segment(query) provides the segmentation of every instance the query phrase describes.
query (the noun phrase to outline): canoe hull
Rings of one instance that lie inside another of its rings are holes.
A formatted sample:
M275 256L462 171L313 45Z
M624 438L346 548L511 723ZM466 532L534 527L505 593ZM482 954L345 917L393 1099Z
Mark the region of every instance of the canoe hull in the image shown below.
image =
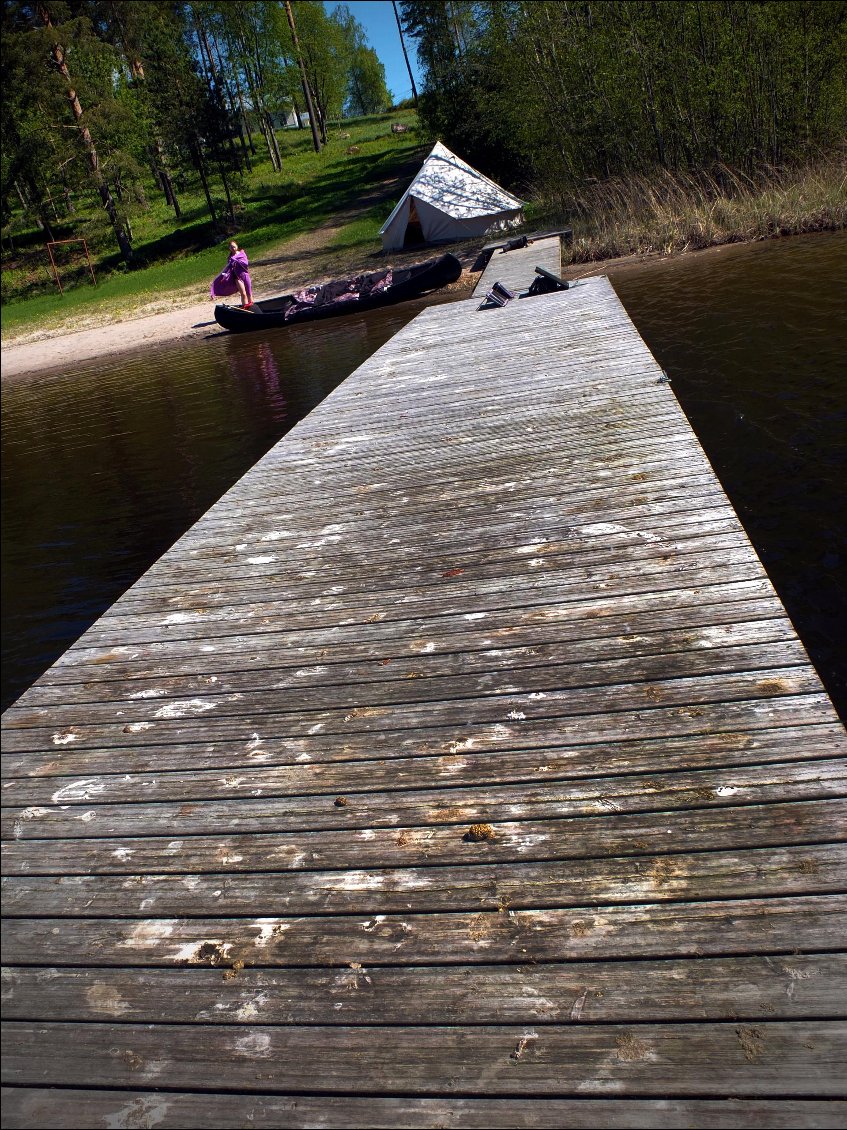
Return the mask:
M447 254L436 259L398 270L390 286L354 299L293 307L294 296L286 296L255 303L252 309L245 310L238 306L216 305L214 313L215 319L224 328L235 333L287 326L301 322L365 311L418 297L456 281L461 273L461 264L455 256ZM374 279L385 272L375 272L370 275L360 276L362 280Z

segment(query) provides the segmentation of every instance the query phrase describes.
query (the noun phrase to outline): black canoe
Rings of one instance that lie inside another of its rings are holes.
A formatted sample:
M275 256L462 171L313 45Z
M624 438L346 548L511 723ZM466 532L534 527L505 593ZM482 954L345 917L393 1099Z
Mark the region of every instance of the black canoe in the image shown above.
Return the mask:
M461 264L455 256L446 254L438 258L396 270L389 267L349 279L337 280L290 294L255 303L249 310L236 305L216 305L213 316L220 325L233 332L244 332L287 325L337 315L363 311L413 298L446 285L458 279L461 273Z

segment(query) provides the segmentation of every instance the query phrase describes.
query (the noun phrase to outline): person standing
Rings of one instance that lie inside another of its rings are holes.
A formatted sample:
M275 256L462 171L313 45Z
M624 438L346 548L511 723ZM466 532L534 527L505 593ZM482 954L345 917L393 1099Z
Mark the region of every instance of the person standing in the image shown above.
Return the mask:
M246 253L238 247L237 241L232 240L229 245L230 255L225 269L213 280L210 290L211 299L240 294L242 308L248 309L253 306L251 278L249 272L249 263Z

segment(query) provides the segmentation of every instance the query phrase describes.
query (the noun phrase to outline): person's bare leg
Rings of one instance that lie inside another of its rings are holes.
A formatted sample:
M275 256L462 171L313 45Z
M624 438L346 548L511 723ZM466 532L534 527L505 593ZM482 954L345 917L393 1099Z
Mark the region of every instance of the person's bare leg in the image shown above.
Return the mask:
M242 307L246 306L248 303L246 288L244 283L241 279L237 279L236 284L241 297L241 303Z

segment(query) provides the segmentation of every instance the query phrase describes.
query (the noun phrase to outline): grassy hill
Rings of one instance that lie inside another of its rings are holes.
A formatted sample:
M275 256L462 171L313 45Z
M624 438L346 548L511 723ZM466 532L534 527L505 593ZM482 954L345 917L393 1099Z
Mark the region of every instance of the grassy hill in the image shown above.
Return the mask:
M309 130L280 130L278 136L283 156L283 170L276 174L262 151L238 186L237 229L213 230L199 185L188 185L179 193L183 214L179 222L160 194L145 185L149 206L133 217L133 245L140 265L131 271L121 264L100 208L87 200L70 225L58 224L57 238L87 237L98 285L85 273L81 245L62 252L63 297L52 279L44 234L33 229L16 231L13 224L3 231L2 274L3 293L2 330L6 342L37 331L56 332L206 300L209 282L226 265L228 239L235 238L248 252L259 294L275 282L303 283L374 255L380 248L378 232L429 147L418 132L416 114L410 109L346 122L331 131L328 145L316 155ZM392 133L391 125L398 122L408 126L405 133Z

